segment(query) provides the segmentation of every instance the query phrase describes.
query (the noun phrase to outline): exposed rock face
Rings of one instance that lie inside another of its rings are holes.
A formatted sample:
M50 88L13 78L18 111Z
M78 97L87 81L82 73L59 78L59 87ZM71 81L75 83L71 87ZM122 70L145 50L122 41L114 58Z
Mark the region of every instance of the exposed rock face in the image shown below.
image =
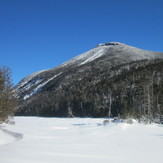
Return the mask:
M97 117L116 116L120 115L124 117L128 115L132 115L138 117L143 115L149 118L157 117L159 115L163 113L163 53L159 52L154 52L143 50L117 42L111 42L109 43L99 44L93 49L68 61L57 67L47 70L37 72L23 79L15 88L15 96L20 99L19 111L15 114L19 115L46 116L57 116L66 117L79 116L81 117L86 116Z
M106 43L101 43L96 46L97 47L104 46L108 46L115 45L113 46L118 45L125 45L123 43L117 42L110 42Z

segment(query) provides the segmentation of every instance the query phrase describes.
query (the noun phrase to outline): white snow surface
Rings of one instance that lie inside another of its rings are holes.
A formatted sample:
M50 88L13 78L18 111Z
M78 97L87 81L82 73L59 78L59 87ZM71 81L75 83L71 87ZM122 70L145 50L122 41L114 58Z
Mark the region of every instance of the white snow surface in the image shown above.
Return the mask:
M0 145L7 144L12 142L15 141L15 138L11 135L7 133L6 133L2 130L0 128Z
M162 153L163 149L163 125L154 124L146 125L136 123L132 124L122 123L111 123L105 126L103 124L104 119L96 118L49 118L27 117L16 117L15 120L16 124L11 126L6 125L5 129L15 132L23 134L23 139L16 141L10 134L4 133L0 130L0 162L3 163L110 163L162 163L163 161Z

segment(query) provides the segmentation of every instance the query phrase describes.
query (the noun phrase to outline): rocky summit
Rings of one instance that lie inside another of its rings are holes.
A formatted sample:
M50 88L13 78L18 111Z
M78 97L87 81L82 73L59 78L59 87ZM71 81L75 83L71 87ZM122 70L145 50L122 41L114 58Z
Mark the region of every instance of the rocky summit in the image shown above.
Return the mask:
M156 52L144 50L121 43L117 42L111 42L107 43L103 43L96 46L92 49L64 63L57 67L50 69L37 72L30 75L20 81L14 90L14 94L17 98L19 102L19 108L15 115L32 116L64 117L113 117L118 116L125 117L129 116L136 117L146 117L150 119L154 119L163 114L163 52Z

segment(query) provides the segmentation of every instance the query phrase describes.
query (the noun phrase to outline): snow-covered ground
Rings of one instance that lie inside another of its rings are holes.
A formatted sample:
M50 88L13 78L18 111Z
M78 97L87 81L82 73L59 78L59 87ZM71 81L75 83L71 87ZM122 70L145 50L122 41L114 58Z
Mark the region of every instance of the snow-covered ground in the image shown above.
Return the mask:
M136 123L132 124L120 123L117 124L111 123L106 126L102 125L104 119L88 118L48 118L26 117L16 117L15 120L16 124L11 126L7 124L3 129L15 132L15 133L0 130L0 163L163 163L163 126L157 124L145 125Z

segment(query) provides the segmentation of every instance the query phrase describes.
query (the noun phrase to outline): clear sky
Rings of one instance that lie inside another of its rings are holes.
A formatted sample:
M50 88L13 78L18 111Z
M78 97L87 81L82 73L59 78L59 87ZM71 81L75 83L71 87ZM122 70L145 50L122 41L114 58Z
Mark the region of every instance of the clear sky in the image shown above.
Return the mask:
M13 73L13 81L15 85L24 77L32 73L37 71L54 67L96 46L97 44L102 43L115 41L124 43L144 49L163 52L163 0L0 0L0 65L5 65L11 68Z

